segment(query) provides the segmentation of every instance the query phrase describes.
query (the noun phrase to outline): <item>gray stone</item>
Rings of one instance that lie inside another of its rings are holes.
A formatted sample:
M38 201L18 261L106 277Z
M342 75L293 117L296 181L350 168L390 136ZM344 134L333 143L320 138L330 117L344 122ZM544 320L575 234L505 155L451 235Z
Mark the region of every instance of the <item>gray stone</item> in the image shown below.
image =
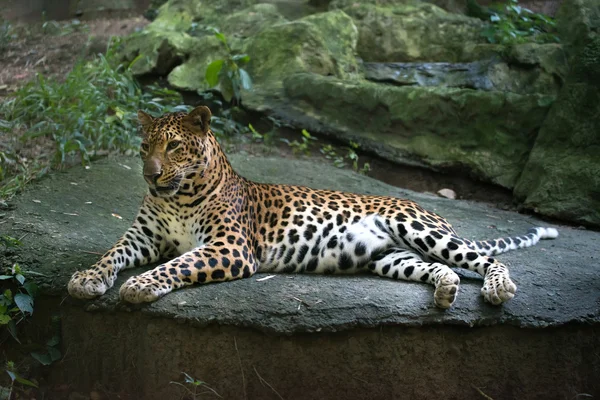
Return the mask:
M467 63L364 63L365 78L372 81L387 83L402 86L420 86L427 87L434 86L465 88L479 90L511 92L521 94L537 93L541 94L556 95L561 87L564 72L549 72L532 60L530 65L524 63L511 65L498 59L490 59L482 61ZM566 67L566 59L562 58L564 62L560 67ZM527 65L523 69L517 65Z
M137 307L117 302L118 287L130 276L142 272L142 267L126 271L106 295L94 301L76 301L67 297L65 286L72 272L89 266L121 236L133 219L146 189L138 159L116 156L93 163L89 170L76 167L34 183L14 199L15 209L0 215L2 233L23 238L23 247L0 250L0 267L19 262L25 269L42 275L27 275L41 285L44 294L36 300L35 315L41 327L47 326L48 315L61 314L63 360L52 367L46 381L50 386L70 382L71 388L85 394L100 386L105 393L118 393L122 397L158 400L185 396L184 389L168 382L184 382L182 371L204 382L226 399L359 399L382 400L407 397L419 400L434 398L481 399L478 389L495 398L571 398L573 393L599 394L600 361L593 350L600 346L598 331L600 316L598 308L600 270L596 256L600 251L600 233L559 226L559 238L500 256L507 263L518 286L517 296L501 308L484 303L480 295L481 277L461 272L462 282L456 305L445 312L433 306L431 286L370 276L279 275L263 282L264 274L233 282L190 287L172 293L152 304ZM395 188L351 172L313 162L233 156L231 162L243 175L256 180L412 198L427 208L446 216L461 235L471 238L489 238L523 232L532 225L549 225L531 217L465 201L442 199ZM475 371L466 387L455 371ZM518 371L500 366L519 366Z
M174 292L151 304L141 307L145 314L184 320L198 326L220 324L254 328L260 331L289 334L297 332L338 331L356 327L375 327L384 324L419 326L426 324L448 324L465 326L507 324L525 327L559 326L570 321L597 321L589 314L595 307L600 291L595 283L600 276L596 255L600 250L600 234L560 226L560 236L557 240L541 242L537 247L508 253L499 257L511 267L511 275L519 286L516 297L501 308L485 304L479 292L483 279L463 271L463 281L456 305L446 313L433 306L433 287L370 276L349 276L281 275L263 282L257 282L257 277L228 283L196 286ZM75 168L61 174L55 174L32 186L14 200L18 208L4 216L3 232L20 237L24 229L29 234L23 239L24 245L3 256L4 263L18 261L26 269L42 274L30 277L41 283L45 293L64 294L69 277L75 270L87 268L99 257L88 252L104 253L125 231L134 217L146 188L140 173L140 162L135 158L117 157L92 164L91 169ZM447 217L461 235L468 238L491 238L524 233L529 227L549 224L515 213L496 210L484 205L463 201L443 199L399 189L357 174L330 166L301 161L232 156L232 163L241 174L257 181L307 185L313 187L412 198L426 208ZM140 273L140 268L122 273L115 287L97 300L77 303L98 310L112 310L117 307L118 287L129 276ZM298 297L312 306L304 307L291 297Z
M437 87L399 87L358 80L348 81L312 74L294 74L284 80L284 93L270 97L246 97L245 105L257 111L270 112L298 127L305 128L312 132L330 136L347 143L355 140L362 148L393 162L442 170L464 170L480 179L508 188L514 187L524 165L536 135L553 100L552 96L536 95L520 95L506 92Z
M401 3L394 3L393 5L365 4L361 2L350 2L350 4L332 4L331 8L340 8L350 15L358 28L359 36L357 51L360 57L369 62L443 61L450 62L470 61L464 51L466 44L485 43L480 33L484 24L481 20L458 14L451 14L432 4L418 2L405 4Z
M572 68L567 80L541 129L523 172L515 189L515 195L522 200L524 207L545 215L594 226L600 226L600 95L600 34L594 32L600 24L600 13L598 19L591 22L587 43L573 58Z

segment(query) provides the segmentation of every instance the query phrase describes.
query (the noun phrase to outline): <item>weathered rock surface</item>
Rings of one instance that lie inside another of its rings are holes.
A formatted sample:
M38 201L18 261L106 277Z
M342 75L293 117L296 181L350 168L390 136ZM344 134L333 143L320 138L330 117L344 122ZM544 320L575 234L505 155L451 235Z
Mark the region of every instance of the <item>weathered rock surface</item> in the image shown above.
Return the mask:
M570 74L566 82L542 127L515 191L516 195L524 199L524 206L546 215L600 227L600 8L596 2L590 1L577 2L581 15L580 20L586 20L587 31L577 33L573 41L579 41L579 52L574 55Z
M469 326L504 323L525 327L559 326L570 321L597 322L600 270L596 256L600 251L599 233L559 226L560 236L555 240L541 242L538 246L508 253L499 257L511 266L511 275L520 287L517 296L502 308L485 304L479 293L482 280L469 272L458 271L465 275L456 305L446 313L434 307L432 299L433 290L431 286L367 276L346 277L305 275L280 275L265 282L257 282L255 278L226 283L197 286L174 292L154 303L142 307L142 313L188 320L199 326L218 324L252 327L265 332L290 333L320 330L337 331L359 326L370 327L386 324L418 326L425 324L451 324ZM66 284L73 271L91 266L98 256L88 252L103 253L126 231L135 215L147 187L141 177L139 159L129 157L115 157L93 163L90 169L74 168L51 176L32 186L14 200L15 209L2 215L3 233L19 237L26 233L22 247L12 248L0 255L4 263L19 262L23 267L41 273L30 277L41 283L45 293L66 294ZM396 188L352 172L313 162L268 158L230 156L233 166L243 175L256 181L307 185L312 187L411 198L426 208L447 217L461 235L470 238L490 238L524 233L529 227L549 224L512 212L500 211L485 205L421 194ZM73 302L94 310L110 310L117 306L118 287L128 275L139 273L142 269L133 269L126 272L105 296L90 302ZM288 296L296 296L312 304L320 299L324 302L297 312L298 302Z
M552 96L534 95L520 95L496 91L490 92L451 88L399 87L362 81L350 82L314 74L295 74L284 80L284 100L273 98L249 98L246 105L257 110L271 111L296 125L327 135L334 135L337 139L358 142L362 149L372 151L384 158L401 164L418 165L442 169L462 169L481 179L509 188L513 187L526 161L538 128L544 119L552 100Z
M503 49L502 58L498 55L490 58L468 63L364 63L365 78L372 81L408 86L456 87L480 90L510 92L522 94L534 93L556 95L562 86L563 81L567 73L567 60L561 46L555 45L520 44Z
M485 43L480 33L484 23L480 20L457 14L451 14L436 6L428 3L398 4L383 6L358 2L353 2L348 5L342 5L341 9L353 18L359 32L359 37L357 50L360 57L366 61L375 62L435 61L454 62L467 61L463 55L464 44ZM339 7L335 3L332 8Z
M597 6L586 0L578 0L562 9L557 21L565 45L529 43L509 46L485 43L481 33L485 21L448 12L432 4L413 0L402 2L371 0L364 2L337 0L314 8L325 12L301 16L311 7L282 14L281 2L265 4L254 1L224 0L203 4L190 0L170 0L160 7L157 18L143 31L133 35L125 42L123 52L136 74L168 75L170 85L183 90L202 91L209 89L204 78L207 64L227 55L225 47L214 37L210 28L215 27L225 33L234 52L249 54L250 61L245 67L255 83L253 92L242 92L243 105L255 111L270 112L300 128L308 128L347 143L357 138L362 147L393 161L437 169L460 171L512 190L522 172L548 108L563 86L575 53L585 47L597 30ZM565 189L556 188L555 184L530 183L541 179L533 166L542 164L542 147L555 140L544 134L518 189L518 198L527 198L526 205L548 215L590 222L597 217L573 217L596 203L586 204L575 212L563 212L548 202L550 192L581 193L594 186L584 185L597 169L573 148L570 155L579 162L566 161L567 169L586 171L582 180L565 179ZM594 139L577 139L582 150L593 151ZM587 196L578 195L569 200L572 208ZM564 100L555 109L567 118ZM570 95L580 100L588 97L578 90ZM568 117L583 122L584 115L576 114ZM557 126L557 119L547 124Z
M481 278L464 272L456 305L445 312L434 307L432 286L369 276L276 275L273 279L259 281L265 274L233 282L197 286L176 291L151 304L134 307L117 302L118 287L131 275L142 273L143 267L125 271L106 295L94 301L76 301L66 297L66 283L74 270L87 268L124 233L134 217L146 188L137 158L117 157L93 163L89 170L78 167L52 175L32 185L13 200L16 209L0 214L1 233L23 238L23 246L0 253L0 266L18 262L26 269L42 274L29 276L41 284L44 294L60 295L38 299L34 318L47 307L50 314L61 313L63 359L49 370L48 385L68 383L84 394L99 386L122 397L156 400L182 397L179 387L168 382L183 382L182 371L204 381L226 399L357 399L386 400L410 395L410 399L481 399L480 393L460 380L464 370L477 371L469 382L495 398L571 398L573 393L600 394L598 378L600 363L594 351L599 345L600 269L597 256L600 251L599 233L560 226L557 240L540 242L537 246L498 256L508 264L518 288L517 296L501 308L484 303L480 295ZM233 156L232 163L244 176L264 182L277 182L410 198L447 217L461 235L470 238L490 238L525 232L531 225L548 225L534 218L464 201L443 199L398 189L350 172L313 162ZM339 382L340 373L360 377ZM498 368L506 365L520 368Z

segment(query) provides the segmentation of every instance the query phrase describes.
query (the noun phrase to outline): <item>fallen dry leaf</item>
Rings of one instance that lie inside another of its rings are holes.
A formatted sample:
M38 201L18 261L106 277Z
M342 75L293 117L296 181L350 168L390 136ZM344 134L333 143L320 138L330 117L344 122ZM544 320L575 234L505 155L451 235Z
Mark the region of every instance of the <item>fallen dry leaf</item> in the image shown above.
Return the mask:
M111 215L116 218L121 219L123 219L121 216L115 213L112 213Z

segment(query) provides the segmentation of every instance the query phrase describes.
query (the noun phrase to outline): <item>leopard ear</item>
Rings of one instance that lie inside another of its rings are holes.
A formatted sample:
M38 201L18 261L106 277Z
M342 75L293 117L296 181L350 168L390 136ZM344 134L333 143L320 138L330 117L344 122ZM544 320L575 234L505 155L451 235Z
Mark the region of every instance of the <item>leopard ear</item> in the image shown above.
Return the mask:
M141 110L138 110L137 114L139 122L142 128L144 134L148 134L147 133L151 126L154 121L154 118L150 115Z
M184 122L190 130L202 136L206 136L210 128L210 121L212 116L211 112L209 108L205 106L198 106L188 113L184 118Z

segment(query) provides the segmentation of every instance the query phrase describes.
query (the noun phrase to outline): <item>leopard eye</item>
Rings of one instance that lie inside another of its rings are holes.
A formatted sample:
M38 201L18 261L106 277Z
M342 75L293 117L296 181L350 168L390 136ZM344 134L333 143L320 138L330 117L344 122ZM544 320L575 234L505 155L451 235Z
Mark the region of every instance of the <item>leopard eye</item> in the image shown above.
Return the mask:
M149 150L149 144L147 143L142 143L141 146L141 150L145 152L148 152Z
M180 142L178 141L170 141L167 146L167 150L173 150L177 148L180 144Z

